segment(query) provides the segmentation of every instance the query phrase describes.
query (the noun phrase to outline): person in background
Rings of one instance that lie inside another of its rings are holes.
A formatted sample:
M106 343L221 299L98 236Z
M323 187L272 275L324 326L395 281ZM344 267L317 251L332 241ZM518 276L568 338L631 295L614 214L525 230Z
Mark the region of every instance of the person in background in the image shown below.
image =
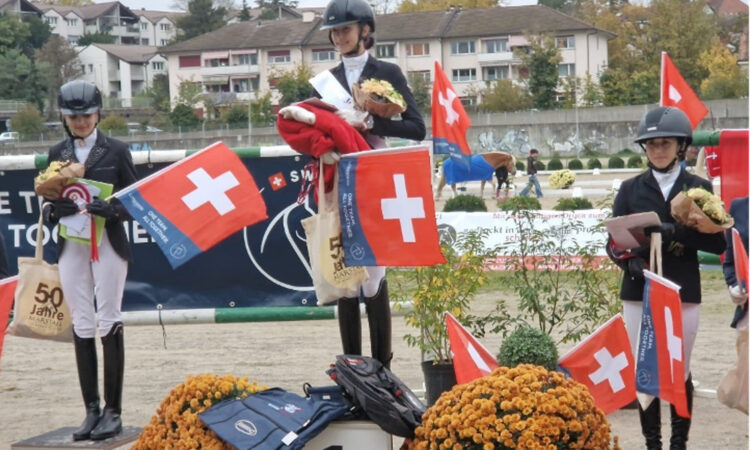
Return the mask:
M648 170L623 182L614 200L613 217L652 211L658 214L662 225L643 230L648 235L658 231L662 238L662 276L681 286L680 293L682 312L685 382L688 410L692 412L693 398L693 386L690 370L691 354L698 330L701 292L698 250L720 255L726 246L723 233L706 234L689 228L675 221L670 212L670 201L685 188L701 187L712 192L711 182L683 170L678 164L692 140L692 126L686 115L678 108L660 107L647 112L638 125L636 142L642 147L648 160ZM632 349L635 355L642 316L642 304L645 281L643 270L648 267L649 247L635 248L625 252L618 252L611 238L606 248L608 256L623 270L620 293L626 326ZM645 410L639 404L639 417L647 449L662 449L660 400L655 397ZM680 417L670 404L672 432L669 449L674 450L685 449L691 422L689 418Z
M0 280L9 276L9 268L7 260L7 254L3 238L1 233L0 236Z
M528 195L532 186L534 187L537 198L542 198L543 195L540 184L538 180L537 173L536 163L539 153L537 149L532 149L529 151L529 155L527 159L527 173L529 177L528 183L525 188L521 191L519 195L524 196Z
M121 318L121 305L131 253L122 223L131 217L116 198L109 202L97 197L82 210L72 199L62 197L43 205L46 219L53 226L64 217L85 212L107 219L98 248L98 260L92 261L92 253L90 245L58 237L57 249L59 273L64 295L70 306L74 333L74 344L79 381L86 410L86 416L81 426L73 434L73 440L102 440L118 435L122 431L121 409L124 369L123 324ZM94 84L80 80L65 83L60 89L58 104L68 138L50 148L48 161L75 161L85 164L84 178L113 185L115 192L136 181L136 171L127 144L107 137L97 131L102 103L101 93ZM98 369L95 340L97 328L101 337L104 363L104 411L100 411L100 402L97 373Z
M331 0L325 8L321 30L328 30L330 41L342 57L342 62L329 71L350 95L353 84L371 78L390 82L394 89L402 95L407 105L399 120L372 115L358 116L347 111L339 111L339 116L361 132L372 148L385 147L384 137L397 137L419 141L425 138L426 128L418 106L401 70L397 65L379 60L367 52L375 45L375 16L371 7L365 0ZM391 312L384 267L367 267L370 279L361 288L361 295L364 299L370 332L371 355L389 369L392 356L391 331ZM359 298L343 298L338 301L338 320L344 354L362 354Z
M501 191L503 184L507 185L505 189L506 195L510 187L510 185L508 178L509 174L507 167L503 165L496 168L494 172L497 181L496 196L499 200Z

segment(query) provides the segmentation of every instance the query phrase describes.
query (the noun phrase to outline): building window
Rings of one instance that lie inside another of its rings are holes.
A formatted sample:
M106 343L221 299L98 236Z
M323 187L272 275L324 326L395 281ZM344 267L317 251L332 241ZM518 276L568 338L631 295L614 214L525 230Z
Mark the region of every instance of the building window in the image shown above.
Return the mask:
M93 63L88 65L89 69L89 73L93 73L94 69Z
M74 19L68 19L66 18L65 20L66 24L68 27L72 27L77 26L78 19L72 18Z
M416 78L422 78L425 82L430 82L430 72L429 70L426 70L422 71L409 71L408 74L409 79Z
M57 23L57 17L46 17L46 22L50 25L56 25Z
M485 45L485 49L486 53L499 53L508 51L508 39L493 39L484 41Z
M233 80L233 84L234 82L233 88L234 92L252 92L258 90L258 77L254 78L237 79Z
M469 96L465 97L459 97L460 100L463 106L472 106L477 104L477 100L475 96Z
M82 66L81 64L80 70L81 68L81 73L84 74L86 73L86 67L84 63Z
M147 38L141 38L141 45L149 45L149 39Z
M508 66L492 66L484 68L484 75L483 77L485 81L491 81L509 78L509 71Z
M476 71L475 67L470 69L452 69L452 81L457 82L468 82L476 80Z
M161 46L166 46L168 44L169 40L167 39L161 39L160 42L161 42Z
M407 44L406 49L407 56L428 56L430 52L429 47L429 43L419 43L415 44Z
M575 76L575 64L570 63L572 64L559 64L558 67L558 75L561 77Z
M451 43L451 54L475 54L475 41L458 41Z
M376 46L376 56L379 58L395 58L395 44L380 44Z
M237 64L240 65L257 65L257 54L240 54L242 55L237 55Z
M160 24L160 30L163 31L167 32L171 30L171 24L167 23L164 23Z
M557 37L555 41L556 41L556 46L561 49L574 49L575 47L575 37L573 36L564 36L560 37Z
M205 62L205 67L225 67L229 65L229 60L226 58L219 58L215 59L206 59Z
M201 60L200 55L187 55L185 56L179 56L179 68L196 67L201 67Z
M291 61L290 54L290 50L282 50L278 51L268 51L268 64L288 63Z
M147 22L143 22L139 25L141 26L141 30L147 31L148 29L148 24Z
M81 36L75 35L70 35L66 38L69 42L69 43L73 44L77 43Z
M163 71L164 69L164 63L162 62L152 62L152 67L154 71Z
M268 84L270 89L274 89L276 86L278 82L278 78L273 77L269 77L268 80Z
M312 62L334 61L336 58L336 51L333 49L312 49Z

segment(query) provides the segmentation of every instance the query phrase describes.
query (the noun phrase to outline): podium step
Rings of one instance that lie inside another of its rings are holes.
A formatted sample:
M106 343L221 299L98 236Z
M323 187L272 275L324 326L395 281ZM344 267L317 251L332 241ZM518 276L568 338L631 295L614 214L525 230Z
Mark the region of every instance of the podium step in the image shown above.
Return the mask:
M72 434L76 427L64 427L59 429L49 432L12 444L10 449L36 449L53 450L76 449L89 449L114 450L123 447L136 440L142 431L142 428L136 427L123 427L123 431L118 435L108 439L99 441L93 441L89 440L81 441L73 441Z

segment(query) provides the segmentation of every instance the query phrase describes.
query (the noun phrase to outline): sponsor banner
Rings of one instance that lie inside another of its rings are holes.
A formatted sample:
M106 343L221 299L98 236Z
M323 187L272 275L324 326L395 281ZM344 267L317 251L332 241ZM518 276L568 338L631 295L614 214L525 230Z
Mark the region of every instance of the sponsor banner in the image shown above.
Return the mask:
M124 223L133 250L134 263L130 265L123 304L123 311L165 309L220 308L260 306L299 306L316 304L301 221L315 212L315 206L311 199L300 205L296 203L302 178L310 178L309 173L303 173L303 167L310 160L306 155L268 158L244 158L243 162L256 181L267 206L268 219L240 231L176 269L172 268L152 237L135 221ZM0 173L0 230L5 242L10 273L17 274L17 257L33 256L40 202L33 190L33 180L38 170L6 170ZM57 229L51 230L44 226L45 260L52 262L56 260ZM169 164L137 165L139 178L144 178Z

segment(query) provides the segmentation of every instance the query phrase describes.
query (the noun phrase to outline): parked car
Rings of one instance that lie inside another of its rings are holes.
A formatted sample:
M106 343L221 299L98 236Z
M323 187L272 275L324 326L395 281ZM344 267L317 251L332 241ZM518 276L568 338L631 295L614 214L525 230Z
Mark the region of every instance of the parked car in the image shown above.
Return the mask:
M19 138L19 133L17 132L2 132L4 133L0 133L0 144L6 144L8 143L17 142Z
M164 131L157 128L149 125L145 126L145 130L142 125L143 124L131 122L128 124L129 134L132 135L146 133L160 133Z

